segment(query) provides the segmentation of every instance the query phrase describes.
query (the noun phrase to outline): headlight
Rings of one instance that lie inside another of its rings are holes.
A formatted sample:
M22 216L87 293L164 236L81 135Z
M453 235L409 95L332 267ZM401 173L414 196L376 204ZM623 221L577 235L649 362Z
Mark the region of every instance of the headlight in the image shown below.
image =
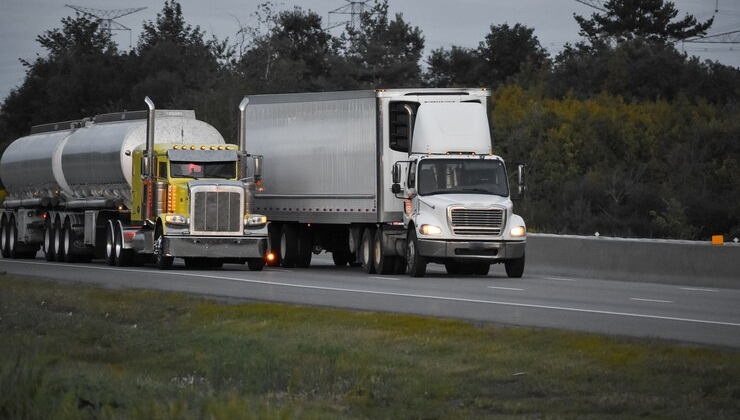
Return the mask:
M184 216L179 214L169 214L165 216L165 221L167 224L176 225L185 225L189 224L189 223L188 219Z
M521 237L525 236L526 232L524 227L522 226L516 226L512 228L511 227L510 234L512 237Z
M267 223L267 216L261 215L253 215L246 218L245 219L245 226L254 227L263 225Z
M440 235L442 234L442 230L437 226L425 224L421 225L420 232L425 235Z

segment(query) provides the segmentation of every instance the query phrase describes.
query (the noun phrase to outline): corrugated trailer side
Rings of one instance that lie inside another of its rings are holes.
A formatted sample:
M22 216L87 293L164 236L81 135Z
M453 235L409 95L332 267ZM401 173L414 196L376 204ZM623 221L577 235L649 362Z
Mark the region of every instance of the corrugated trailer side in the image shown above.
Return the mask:
M270 220L278 222L322 223L342 224L378 222L377 177L377 130L378 120L376 95L371 91L290 94L250 96L246 113L246 142L249 153L265 156L264 191L256 195L256 211L267 215Z

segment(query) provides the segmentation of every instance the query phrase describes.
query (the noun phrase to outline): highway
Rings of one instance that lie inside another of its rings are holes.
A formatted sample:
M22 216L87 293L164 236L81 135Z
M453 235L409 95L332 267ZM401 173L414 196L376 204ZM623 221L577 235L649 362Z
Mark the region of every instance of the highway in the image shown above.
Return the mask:
M244 266L226 264L222 270L187 270L180 261L172 271L159 271L152 267L111 267L97 260L89 264L49 263L40 258L33 260L0 259L0 270L12 274L88 283L111 288L147 288L242 300L266 301L462 319L508 325L560 329L634 337L650 337L704 345L740 348L740 290L645 283L638 278L613 281L584 278L526 274L520 279L507 279L502 266L493 266L489 276L447 276L443 266L430 264L426 278L368 275L358 268L334 267L330 259L320 256L313 259L311 268L303 269L266 268L261 272L251 272Z

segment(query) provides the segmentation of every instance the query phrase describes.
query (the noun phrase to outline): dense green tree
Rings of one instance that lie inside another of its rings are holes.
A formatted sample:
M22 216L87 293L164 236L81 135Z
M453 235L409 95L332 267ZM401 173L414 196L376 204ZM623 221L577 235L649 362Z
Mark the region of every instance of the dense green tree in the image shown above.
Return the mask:
M185 22L180 4L174 0L166 0L161 13L157 14L156 21L146 21L135 52L136 58L130 71L135 77L131 91L130 104L138 108L145 95L150 96L159 107L191 107L200 93L211 88L217 79L221 67L219 61L225 51L216 40L204 41L204 34L198 26L194 28Z
M420 61L424 46L424 38L420 29L412 26L404 20L402 14L396 14L394 19L390 20L388 14L388 0L384 0L380 2L376 1L371 10L361 15L361 23L359 28L347 27L347 35L345 41L345 55L353 66L355 71L354 76L362 87L387 87L418 86L422 80Z
M578 15L574 16L580 27L580 34L593 42L612 40L619 42L638 38L665 43L705 34L707 29L713 24L713 18L701 23L697 22L696 18L688 14L678 21L674 21L678 13L673 2L661 0L608 0L603 5L605 12L592 14L590 20Z
M534 30L520 24L512 26L505 23L500 25L491 25L489 33L476 49L470 49L453 46L450 50L440 49L434 50L427 61L429 69L425 76L427 83L433 86L496 86L509 82L516 76L522 76L523 71L530 79L540 71L549 69L550 63L548 54L534 34Z
M37 57L33 62L23 61L26 71L26 76L22 85L12 91L2 104L0 116L6 129L3 133L7 137L1 140L11 140L27 133L32 125L75 119L118 108L125 89L120 79L122 59L108 33L96 22L78 14L76 17L67 17L62 20L62 27L47 31L37 37L37 41L46 51L46 55Z
M339 59L336 40L322 28L322 18L312 11L305 12L299 7L273 15L269 14L270 9L263 5L262 26L269 28L266 33L256 34L245 54L241 57L239 71L247 78L252 91L267 93L313 91L331 88L334 66Z

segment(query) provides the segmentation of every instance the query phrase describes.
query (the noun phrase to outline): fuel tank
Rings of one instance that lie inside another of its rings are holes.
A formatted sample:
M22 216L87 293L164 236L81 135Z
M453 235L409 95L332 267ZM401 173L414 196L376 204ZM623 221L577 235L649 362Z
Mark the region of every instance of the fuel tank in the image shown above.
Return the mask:
M135 149L144 147L146 140L146 112L135 112L99 115L93 119L35 127L30 135L20 138L9 145L0 160L0 177L7 192L6 203L39 201L43 203L68 202L89 199L108 199L122 202L129 207L131 202L132 153ZM194 111L182 110L156 110L154 139L155 143L206 144L225 144L224 139L214 127L195 118Z

